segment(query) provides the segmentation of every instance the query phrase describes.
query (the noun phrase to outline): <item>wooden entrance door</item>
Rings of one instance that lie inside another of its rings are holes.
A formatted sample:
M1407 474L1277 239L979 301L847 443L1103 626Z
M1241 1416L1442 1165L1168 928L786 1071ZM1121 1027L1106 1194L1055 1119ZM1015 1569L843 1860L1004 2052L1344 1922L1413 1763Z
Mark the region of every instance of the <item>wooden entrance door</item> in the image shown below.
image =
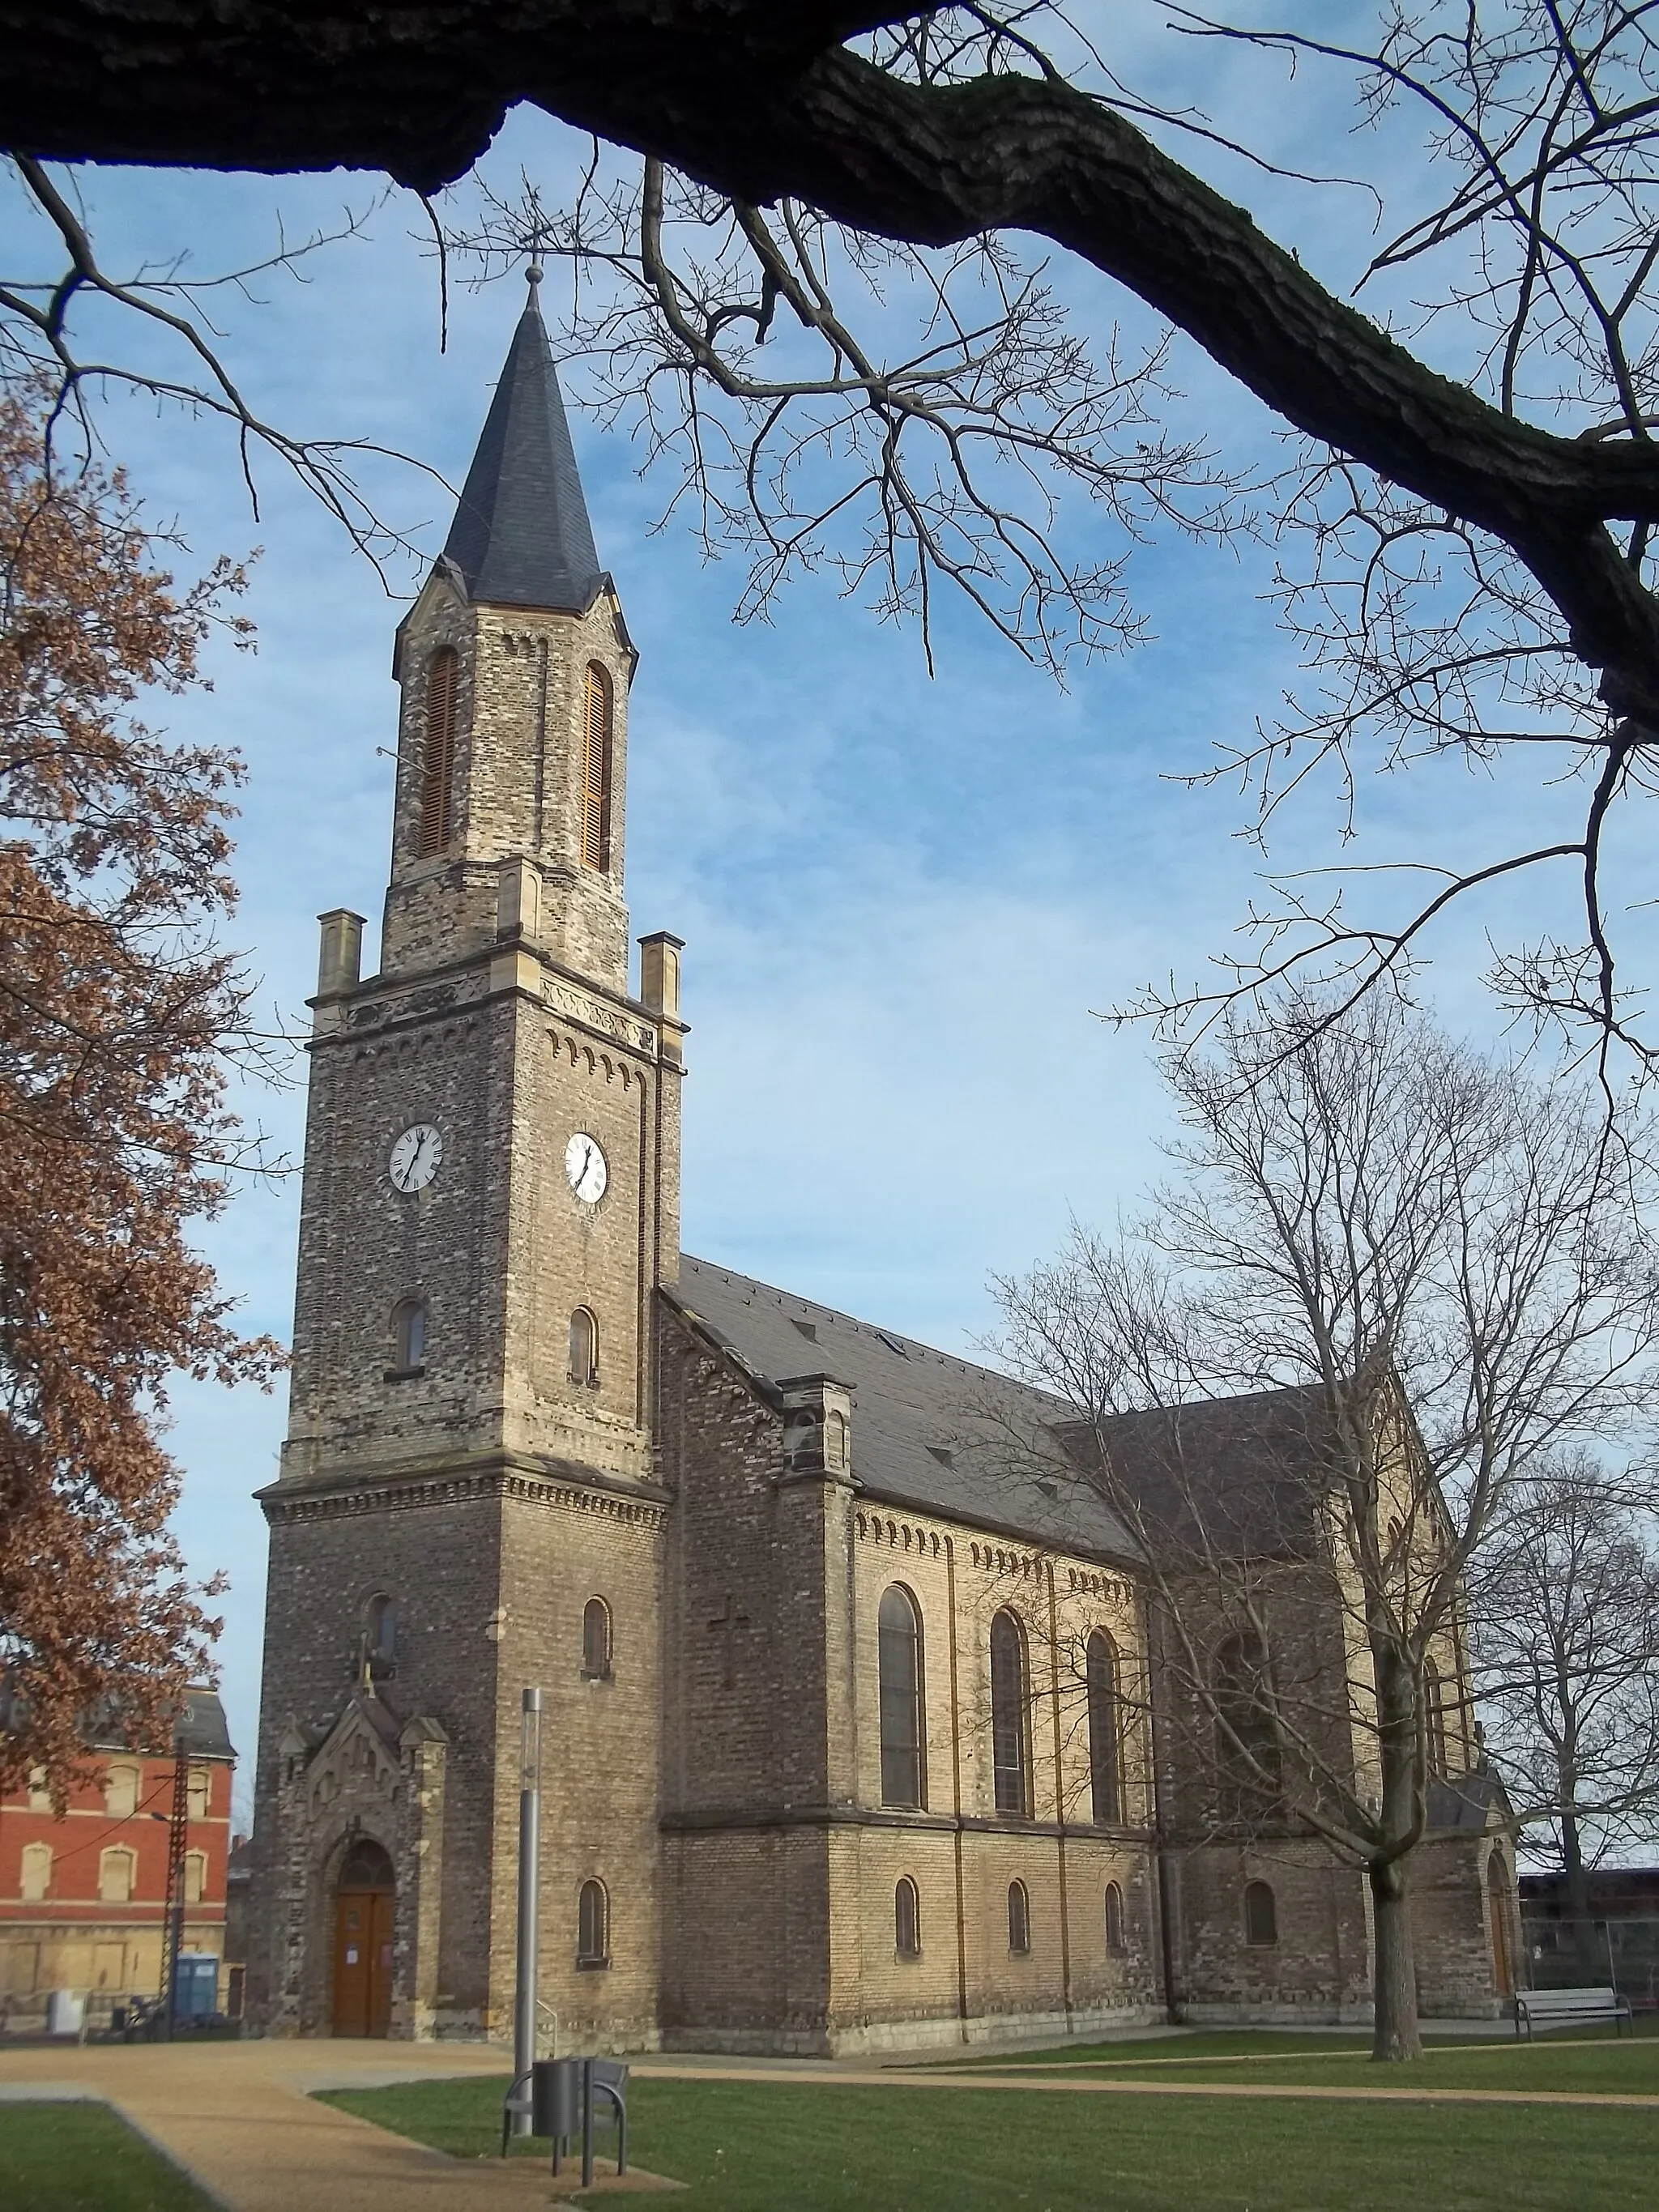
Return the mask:
M332 2033L344 2037L386 2037L389 2033L392 1969L392 1895L390 1890L342 1890L337 1893L334 1955Z
M382 2038L389 2034L393 1960L393 1876L391 1858L379 1845L362 1838L353 1846L341 1871L337 1895L333 1955L333 2033L336 2036Z

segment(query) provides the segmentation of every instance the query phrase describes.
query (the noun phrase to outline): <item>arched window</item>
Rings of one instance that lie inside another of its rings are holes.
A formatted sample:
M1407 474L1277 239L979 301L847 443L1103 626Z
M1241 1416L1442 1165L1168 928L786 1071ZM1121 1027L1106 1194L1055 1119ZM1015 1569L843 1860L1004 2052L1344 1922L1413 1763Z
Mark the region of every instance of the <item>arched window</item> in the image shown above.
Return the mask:
M1261 1947L1273 1946L1277 1942L1276 1903L1273 1890L1264 1881L1254 1881L1247 1884L1243 1894L1245 1937L1248 1944Z
M844 1469L848 1462L848 1423L845 1416L838 1410L832 1408L826 1416L824 1437L824 1462L826 1468L832 1470Z
M134 1764L114 1763L107 1770L105 1788L106 1814L112 1819L131 1818L137 1813L141 1784L141 1769Z
M577 1966L590 1969L609 1966L609 1917L608 1898L604 1884L595 1879L583 1882L579 1895L579 1913Z
M394 1663L396 1655L397 1615L393 1601L386 1594L378 1594L370 1599L364 1613L364 1646L372 1671L386 1671Z
M1437 1664L1426 1657L1423 1663L1424 1720L1428 1771L1431 1776L1443 1777L1449 1771L1447 1720L1444 1685Z
M1261 1815L1277 1806L1283 1790L1280 1747L1271 1704L1270 1679L1261 1644L1253 1632L1229 1637L1218 1650L1214 1668L1217 1759L1228 1812L1234 1819Z
M404 1372L416 1372L423 1366L427 1346L427 1308L424 1301L418 1298L408 1298L399 1302L392 1313L393 1369Z
M1088 1638L1085 1666L1092 1815L1095 1823L1115 1826L1122 1818L1121 1707L1117 1656L1111 1638L1098 1628Z
M597 1319L586 1306L577 1308L570 1316L568 1372L571 1382L583 1387L596 1387L599 1381L599 1334Z
M1122 1954L1127 1950L1123 1896L1120 1887L1115 1881L1108 1884L1105 1894L1105 1927L1107 1952L1112 1954Z
M611 1615L605 1599L596 1595L586 1601L583 1616L581 1673L591 1679L608 1679L611 1673Z
M994 1615L990 1630L990 1662L994 1803L998 1811L1023 1814L1030 1811L1025 1650L1024 1632L1013 1615L1004 1609Z
M596 664L588 664L585 679L580 802L580 853L584 865L602 872L610 868L612 743L612 690L608 673Z
M1007 1894L1008 1939L1010 1952L1017 1954L1026 1954L1030 1949L1030 1911L1028 1893L1023 1882L1018 1880L1010 1884Z
M205 1765L191 1765L187 1778L187 1798L188 1817L192 1820L206 1820L210 1814L211 1797L212 1769Z
M207 1860L204 1852L192 1851L185 1855L184 1868L184 1899L186 1904L198 1904L203 1900L205 1888Z
M446 647L434 654L428 669L425 736L422 760L420 854L423 857L441 853L448 844L451 835L459 670L458 654Z
M896 1950L899 1957L908 1960L919 1957L921 1951L918 1890L913 1880L907 1875L897 1881L895 1893L895 1931Z
M920 1617L913 1598L896 1583L884 1592L878 1609L878 1684L882 1802L888 1805L920 1808L925 1802L924 1784Z
M99 1895L101 1900L108 1902L126 1902L131 1899L135 1861L134 1852L124 1848L112 1848L102 1850L100 1859Z
M24 1846L21 1852L20 1893L23 1901L43 1901L48 1897L51 1885L53 1854L51 1845L41 1843L31 1843Z

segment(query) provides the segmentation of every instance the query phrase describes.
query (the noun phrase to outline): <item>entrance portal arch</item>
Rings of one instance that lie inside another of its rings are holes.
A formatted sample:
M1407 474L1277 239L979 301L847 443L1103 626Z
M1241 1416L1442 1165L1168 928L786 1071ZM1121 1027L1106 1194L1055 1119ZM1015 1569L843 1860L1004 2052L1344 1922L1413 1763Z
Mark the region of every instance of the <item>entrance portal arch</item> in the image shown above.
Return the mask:
M1494 1850L1488 1858L1487 1885L1494 1984L1497 1995L1504 2000L1514 1996L1515 1980L1511 1947L1510 1895L1507 1866L1501 1852Z
M382 2038L389 2034L392 1975L395 1878L392 1860L385 1848L368 1838L360 1838L349 1846L340 1870L336 1891L332 1996L332 2032L336 2036Z

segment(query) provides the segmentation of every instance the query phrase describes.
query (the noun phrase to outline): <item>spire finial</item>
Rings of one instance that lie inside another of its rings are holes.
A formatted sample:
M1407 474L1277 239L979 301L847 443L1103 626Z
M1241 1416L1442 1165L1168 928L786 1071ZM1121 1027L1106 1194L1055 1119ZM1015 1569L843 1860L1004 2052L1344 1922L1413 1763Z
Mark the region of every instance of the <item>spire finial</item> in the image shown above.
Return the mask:
M543 280L544 271L538 261L532 258L525 271L526 283L533 298L537 289Z

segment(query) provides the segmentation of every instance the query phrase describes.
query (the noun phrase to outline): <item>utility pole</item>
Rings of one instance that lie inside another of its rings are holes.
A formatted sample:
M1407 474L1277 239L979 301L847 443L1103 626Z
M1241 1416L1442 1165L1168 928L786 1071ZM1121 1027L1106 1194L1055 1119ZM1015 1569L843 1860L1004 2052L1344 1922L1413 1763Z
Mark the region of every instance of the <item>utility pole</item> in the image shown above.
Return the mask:
M161 1997L163 2035L171 2040L177 2017L179 1965L183 1934L185 1852L189 1810L189 1764L185 1738L185 1717L180 1715L174 1729L174 1775L169 1828L166 1894L166 1918Z
M521 1728L521 1777L514 2034L515 2101L522 2100L521 2108L510 2115L513 2135L527 2137L532 2130L527 2080L537 2055L537 1973L538 1947L538 1885L542 1691L527 1686L522 1692Z

